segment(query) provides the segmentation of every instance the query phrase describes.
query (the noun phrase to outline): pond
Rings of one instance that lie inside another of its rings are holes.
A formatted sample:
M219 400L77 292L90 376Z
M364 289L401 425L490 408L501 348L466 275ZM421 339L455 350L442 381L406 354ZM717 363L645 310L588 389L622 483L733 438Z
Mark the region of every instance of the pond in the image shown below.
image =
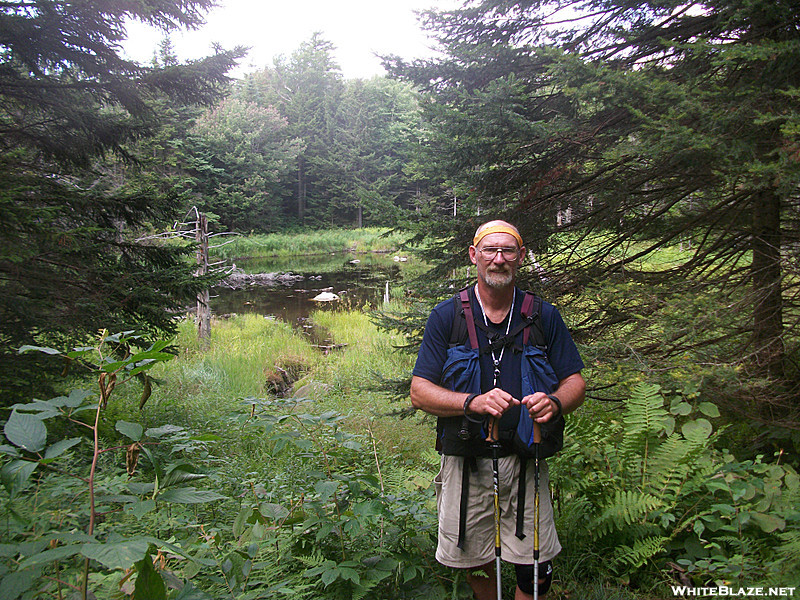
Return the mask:
M232 261L236 268L235 277L226 284L212 290L211 307L214 314L253 313L271 316L296 326L304 321L313 310L334 310L344 308L374 308L382 302L388 290L401 283L403 272L413 260L405 255L373 253L363 254L336 253L328 255L308 255L285 259L258 259L238 258ZM329 302L312 300L323 292L335 294L340 298Z

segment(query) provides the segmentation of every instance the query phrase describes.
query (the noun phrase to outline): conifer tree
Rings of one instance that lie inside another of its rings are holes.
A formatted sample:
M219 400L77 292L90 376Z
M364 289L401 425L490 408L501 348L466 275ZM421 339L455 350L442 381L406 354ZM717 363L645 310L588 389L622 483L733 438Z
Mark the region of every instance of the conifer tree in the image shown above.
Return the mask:
M243 53L241 49L222 51L192 63L142 66L128 60L120 53L129 19L140 20L168 30L199 25L212 0L127 2L28 0L3 2L0 6L0 261L0 315L3 351L0 355L0 371L6 391L32 384L40 379L22 371L15 350L22 344L49 342L61 346L102 328L162 335L175 327L170 311L182 306L197 285L181 250L137 242L137 229L174 219L175 198L154 178L141 177L131 184L124 173L137 167L136 144L159 129L158 101L167 99L174 105L214 102L226 84L226 73Z
M764 419L780 404L784 417L797 419L797 388L793 382L798 350L799 321L797 262L800 170L797 101L800 78L800 16L793 2L771 0L682 2L580 0L559 2L482 0L467 3L461 10L427 13L425 22L447 52L444 59L408 64L398 59L389 60L394 72L431 92L426 108L434 131L430 146L443 175L472 190L472 215L501 214L519 223L534 252L547 251L549 272L542 282L561 303L576 298L588 318L576 326L577 333L607 339L625 327L623 348L664 360L688 354L697 362L737 364L771 382L754 394L752 387L741 392L739 408L747 409L758 396ZM465 211L453 223L455 245L466 243L478 220ZM664 248L676 253L670 264L643 264ZM437 227L425 222L426 231L448 231L446 221ZM630 283L644 293L624 293Z

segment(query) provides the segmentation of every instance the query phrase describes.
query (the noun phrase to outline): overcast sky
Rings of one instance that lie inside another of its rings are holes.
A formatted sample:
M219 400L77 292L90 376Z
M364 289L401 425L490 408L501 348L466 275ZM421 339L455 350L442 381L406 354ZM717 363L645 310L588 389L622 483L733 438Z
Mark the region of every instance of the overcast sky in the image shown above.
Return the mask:
M274 56L282 54L288 56L317 30L336 47L335 56L344 76L348 78L367 78L384 73L376 54L397 54L405 58L432 56L432 42L421 29L414 11L432 8L447 9L460 5L459 0L220 0L220 6L207 15L207 25L200 30L192 32L177 32L172 34L173 45L180 59L187 60L208 55L215 41L225 48L243 45L252 47L250 53L241 63L241 68L234 75L272 65ZM163 34L136 23L129 28L129 41L125 47L126 55L140 62L149 62Z

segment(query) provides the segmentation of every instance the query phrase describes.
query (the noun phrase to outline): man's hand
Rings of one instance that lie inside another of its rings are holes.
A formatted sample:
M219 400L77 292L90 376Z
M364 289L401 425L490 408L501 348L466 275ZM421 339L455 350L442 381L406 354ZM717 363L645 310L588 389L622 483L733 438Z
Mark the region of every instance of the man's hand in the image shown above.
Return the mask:
M546 393L541 392L537 392L523 398L522 403L527 408L532 419L539 423L543 423L547 422L553 418L558 414L558 408L554 402L550 399Z
M488 415L492 417L499 418L510 408L519 404L521 402L506 392L498 388L494 388L488 392L475 397L469 404L469 412Z

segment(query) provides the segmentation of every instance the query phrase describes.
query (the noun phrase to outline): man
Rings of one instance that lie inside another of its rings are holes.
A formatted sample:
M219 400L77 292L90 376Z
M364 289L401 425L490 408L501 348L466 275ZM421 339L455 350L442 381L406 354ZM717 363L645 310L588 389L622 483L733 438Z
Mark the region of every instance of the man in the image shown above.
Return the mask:
M515 430L522 409L541 427L578 408L584 400L585 382L580 373L584 365L557 309L543 301L539 310L547 357L553 373L553 389L523 395L522 364L523 316L521 310L526 294L515 286L516 274L527 252L517 228L504 221L490 221L478 227L468 255L477 269L477 284L470 288L465 314L472 313L476 327L474 331L482 351L479 355L480 394L445 388L443 372L454 345L451 333L461 316L458 304L451 299L437 305L429 316L413 374L411 396L413 406L439 417L440 433L452 422L492 420L499 425L502 450L498 463L501 516L501 558L515 565L517 577L515 600L533 599L534 511L539 513L539 596L546 592L552 577L551 559L560 551L549 493L542 493L539 510L528 509L534 496L533 477L525 477L522 496L518 486L522 460L509 448L508 432ZM476 600L496 600L495 571L495 528L492 460L485 448L456 454L477 454L477 458L450 454L445 447L436 481L439 533L436 557L441 564L465 570ZM548 490L547 464L542 461L539 482L542 489ZM518 499L524 497L522 509L524 524L517 524ZM481 445L480 439L469 444ZM457 437L466 438L462 430Z

